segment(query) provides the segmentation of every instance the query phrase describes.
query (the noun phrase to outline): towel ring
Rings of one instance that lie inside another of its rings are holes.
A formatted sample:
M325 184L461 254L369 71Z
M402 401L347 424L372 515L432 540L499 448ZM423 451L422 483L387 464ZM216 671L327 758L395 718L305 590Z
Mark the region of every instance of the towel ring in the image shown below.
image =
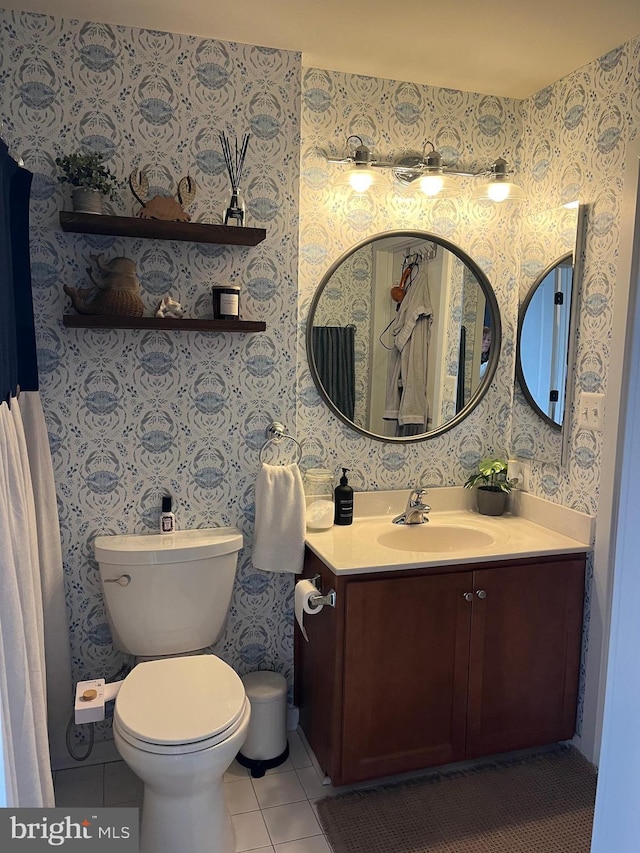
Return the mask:
M292 436L287 434L285 426L278 422L272 422L266 430L267 439L260 450L259 457L259 462L263 462L263 455L266 448L272 444L277 444L284 439L287 439L295 444L297 448L297 455L296 464L300 462L302 457L302 448L299 442Z

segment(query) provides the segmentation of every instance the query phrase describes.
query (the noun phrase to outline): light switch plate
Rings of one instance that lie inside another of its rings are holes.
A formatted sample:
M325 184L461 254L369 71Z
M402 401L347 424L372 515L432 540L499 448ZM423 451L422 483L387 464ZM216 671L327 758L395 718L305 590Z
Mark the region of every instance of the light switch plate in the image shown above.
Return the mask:
M581 392L579 396L578 407L578 428L593 431L602 431L604 424L605 395L601 393L595 393Z

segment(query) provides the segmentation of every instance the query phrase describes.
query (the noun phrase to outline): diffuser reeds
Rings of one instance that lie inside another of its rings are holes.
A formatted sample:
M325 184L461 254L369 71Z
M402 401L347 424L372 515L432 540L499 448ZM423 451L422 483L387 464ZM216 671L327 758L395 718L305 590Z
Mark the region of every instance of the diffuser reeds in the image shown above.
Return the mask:
M250 134L244 134L241 146L238 148L238 138L235 139L235 156L232 151L227 134L223 131L219 133L223 153L233 192L237 192L239 187L242 176Z

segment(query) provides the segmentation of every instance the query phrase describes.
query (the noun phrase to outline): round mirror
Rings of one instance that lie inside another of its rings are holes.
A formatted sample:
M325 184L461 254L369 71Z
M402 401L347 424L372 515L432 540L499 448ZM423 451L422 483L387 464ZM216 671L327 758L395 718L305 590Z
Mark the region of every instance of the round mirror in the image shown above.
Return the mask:
M496 298L485 274L471 258L453 243L423 231L392 231L370 237L345 252L325 274L312 301L307 324L307 353L312 375L318 391L335 414L359 432L381 441L415 441L441 434L463 420L483 398L497 366L501 340L501 326Z
M572 298L573 266L573 253L567 253L552 263L534 282L520 310L516 362L516 374L524 395L532 408L544 421L554 428L560 430L563 422L567 371L567 359Z

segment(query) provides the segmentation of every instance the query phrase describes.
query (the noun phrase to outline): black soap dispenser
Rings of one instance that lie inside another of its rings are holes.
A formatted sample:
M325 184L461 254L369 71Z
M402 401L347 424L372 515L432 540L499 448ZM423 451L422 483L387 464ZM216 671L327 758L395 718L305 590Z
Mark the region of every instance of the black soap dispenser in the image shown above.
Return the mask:
M343 474L340 480L340 484L336 487L334 492L335 498L334 523L337 525L348 525L352 524L353 518L353 488L349 486L346 474L349 469L342 468Z

